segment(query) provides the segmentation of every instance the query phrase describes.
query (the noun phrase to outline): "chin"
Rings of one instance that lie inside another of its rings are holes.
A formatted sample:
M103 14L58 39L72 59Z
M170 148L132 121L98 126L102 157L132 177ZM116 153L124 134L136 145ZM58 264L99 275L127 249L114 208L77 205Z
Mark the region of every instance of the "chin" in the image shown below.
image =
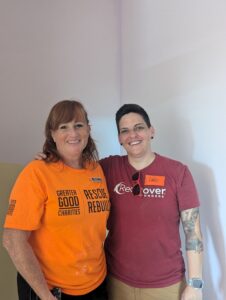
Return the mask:
M138 157L142 156L142 153L140 152L133 151L135 152L128 152L128 154L129 156Z

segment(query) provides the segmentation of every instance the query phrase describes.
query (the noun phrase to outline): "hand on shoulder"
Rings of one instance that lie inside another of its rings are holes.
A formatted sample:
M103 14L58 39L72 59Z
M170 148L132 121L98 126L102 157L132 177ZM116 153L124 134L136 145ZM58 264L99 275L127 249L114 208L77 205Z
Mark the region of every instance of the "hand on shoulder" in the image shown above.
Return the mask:
M47 158L46 154L45 154L42 152L38 152L34 157L35 160L43 160Z

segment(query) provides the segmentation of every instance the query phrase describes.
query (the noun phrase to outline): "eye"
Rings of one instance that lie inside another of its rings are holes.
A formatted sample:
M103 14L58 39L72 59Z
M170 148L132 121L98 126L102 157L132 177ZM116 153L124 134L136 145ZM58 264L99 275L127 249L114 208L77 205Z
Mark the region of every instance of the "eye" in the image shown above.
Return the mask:
M125 128L124 129L120 129L120 134L125 135L129 132L129 130Z
M139 125L134 128L135 130L135 131L139 132L144 130L145 128L145 126L143 125Z
M75 129L83 128L84 126L84 124L82 123L78 123L74 124L74 126Z
M58 129L65 130L63 129L67 129L67 125L63 124L59 125Z

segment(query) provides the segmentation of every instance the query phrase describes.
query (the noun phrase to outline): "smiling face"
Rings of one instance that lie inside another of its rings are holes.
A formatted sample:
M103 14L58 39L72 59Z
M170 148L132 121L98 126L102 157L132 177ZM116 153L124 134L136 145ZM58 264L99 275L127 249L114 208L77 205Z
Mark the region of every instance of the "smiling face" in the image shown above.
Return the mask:
M131 112L122 116L119 122L119 141L125 149L129 157L142 157L146 155L151 152L150 144L150 140L154 135L154 128L152 127L149 128L143 118L140 114Z
M79 120L73 120L69 122L59 124L58 128L52 131L52 137L56 145L57 150L62 158L66 163L70 164L77 161L78 163L81 158L83 151L87 145L90 132L90 127L87 123L85 119Z
M87 113L82 103L76 100L63 100L56 103L51 109L45 125L45 142L43 146L43 151L46 155L46 162L56 162L62 160L69 160L73 161L73 167L76 168L86 167L88 162L88 164L96 162L98 159L98 154L95 143L90 134L90 127Z

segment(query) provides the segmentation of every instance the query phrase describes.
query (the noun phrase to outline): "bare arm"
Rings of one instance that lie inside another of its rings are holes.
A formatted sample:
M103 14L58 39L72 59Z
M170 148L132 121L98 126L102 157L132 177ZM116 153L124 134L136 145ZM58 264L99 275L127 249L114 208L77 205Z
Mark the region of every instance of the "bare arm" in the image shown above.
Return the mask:
M55 298L50 292L47 284L43 274L40 267L39 263L29 243L28 244L28 239L30 235L30 231L26 231L13 229L4 229L3 236L3 245L6 249L15 266L18 271L24 278L34 290L39 297L43 300L55 300Z
M181 219L185 235L186 250L188 266L188 278L198 278L202 279L202 272L203 250L203 246L201 230L200 225L199 208L194 208L186 210L181 212ZM184 291L181 300L202 300L202 289L194 289L193 287L187 286Z

